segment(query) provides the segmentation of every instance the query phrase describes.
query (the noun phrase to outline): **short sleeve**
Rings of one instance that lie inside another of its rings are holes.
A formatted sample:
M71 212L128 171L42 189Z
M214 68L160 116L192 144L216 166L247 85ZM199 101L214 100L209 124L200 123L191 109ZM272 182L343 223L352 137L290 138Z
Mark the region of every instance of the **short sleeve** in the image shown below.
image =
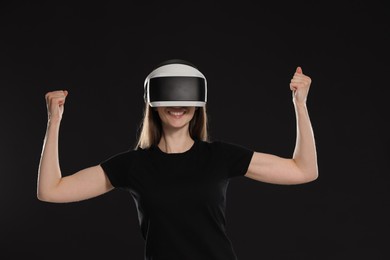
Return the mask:
M100 164L111 183L115 188L123 188L128 186L128 174L131 168L132 160L131 151L126 151L128 152L123 152L115 155L101 162Z
M227 164L229 169L228 173L228 177L231 178L240 176L244 176L248 169L251 160L254 153L254 151L245 147L236 144L218 141L217 143L220 148L220 152L222 153Z

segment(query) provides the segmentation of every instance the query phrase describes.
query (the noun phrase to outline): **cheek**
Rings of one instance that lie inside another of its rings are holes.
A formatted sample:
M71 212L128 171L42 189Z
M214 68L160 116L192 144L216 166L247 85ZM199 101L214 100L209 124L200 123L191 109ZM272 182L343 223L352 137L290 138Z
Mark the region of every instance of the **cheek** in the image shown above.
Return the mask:
M158 115L161 121L166 121L166 115L162 112L158 111Z
M187 112L187 115L189 119L192 119L194 116L194 112L195 111L191 110Z

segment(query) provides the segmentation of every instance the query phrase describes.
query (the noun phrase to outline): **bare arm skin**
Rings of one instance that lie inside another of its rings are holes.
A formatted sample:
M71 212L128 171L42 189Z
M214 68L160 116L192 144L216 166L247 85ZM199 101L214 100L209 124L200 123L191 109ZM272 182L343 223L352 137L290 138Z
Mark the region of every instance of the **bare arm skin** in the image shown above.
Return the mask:
M316 180L318 177L318 171L316 149L314 136L306 104L306 101L311 81L309 77L303 74L302 69L298 67L290 83L290 88L293 92L293 100L296 117L297 132L295 149L292 158L282 158L278 156L259 152L255 152L253 156L245 176L252 179L264 182L276 184L301 184Z
M100 165L92 166L65 177L62 177L59 160L58 144L60 125L64 109L65 100L68 94L68 91L55 91L45 94L48 112L48 121L46 133L44 140L38 172L37 187L37 198L42 201L60 203L80 201L98 196L111 190L113 187L104 172Z

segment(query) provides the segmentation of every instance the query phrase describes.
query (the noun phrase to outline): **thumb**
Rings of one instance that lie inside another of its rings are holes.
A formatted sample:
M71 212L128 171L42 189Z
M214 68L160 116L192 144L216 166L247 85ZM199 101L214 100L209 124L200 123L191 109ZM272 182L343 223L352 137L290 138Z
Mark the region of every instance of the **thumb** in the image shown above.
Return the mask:
M65 96L66 98L68 94L68 91L66 90L63 91Z
M296 73L298 73L302 74L303 73L302 68L298 66L296 70Z

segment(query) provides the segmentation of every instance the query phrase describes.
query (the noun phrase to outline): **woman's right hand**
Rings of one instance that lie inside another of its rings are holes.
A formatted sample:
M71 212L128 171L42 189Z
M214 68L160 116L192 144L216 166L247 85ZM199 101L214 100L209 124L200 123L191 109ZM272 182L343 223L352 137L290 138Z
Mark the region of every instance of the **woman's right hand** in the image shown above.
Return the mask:
M39 166L37 186L37 195L38 199L44 201L61 203L79 201L95 197L109 191L114 188L101 166L97 165L83 169L73 174L69 174L63 177L61 171L59 163L58 141L59 137L59 123L63 115L65 100L68 94L66 90L51 91L45 95L47 106L49 123L48 124ZM54 122L53 124L49 122Z
M64 110L64 106L66 98L68 94L68 91L64 90L59 90L57 91L47 92L45 96L48 114L48 120L51 121L55 120L57 121L61 121Z

